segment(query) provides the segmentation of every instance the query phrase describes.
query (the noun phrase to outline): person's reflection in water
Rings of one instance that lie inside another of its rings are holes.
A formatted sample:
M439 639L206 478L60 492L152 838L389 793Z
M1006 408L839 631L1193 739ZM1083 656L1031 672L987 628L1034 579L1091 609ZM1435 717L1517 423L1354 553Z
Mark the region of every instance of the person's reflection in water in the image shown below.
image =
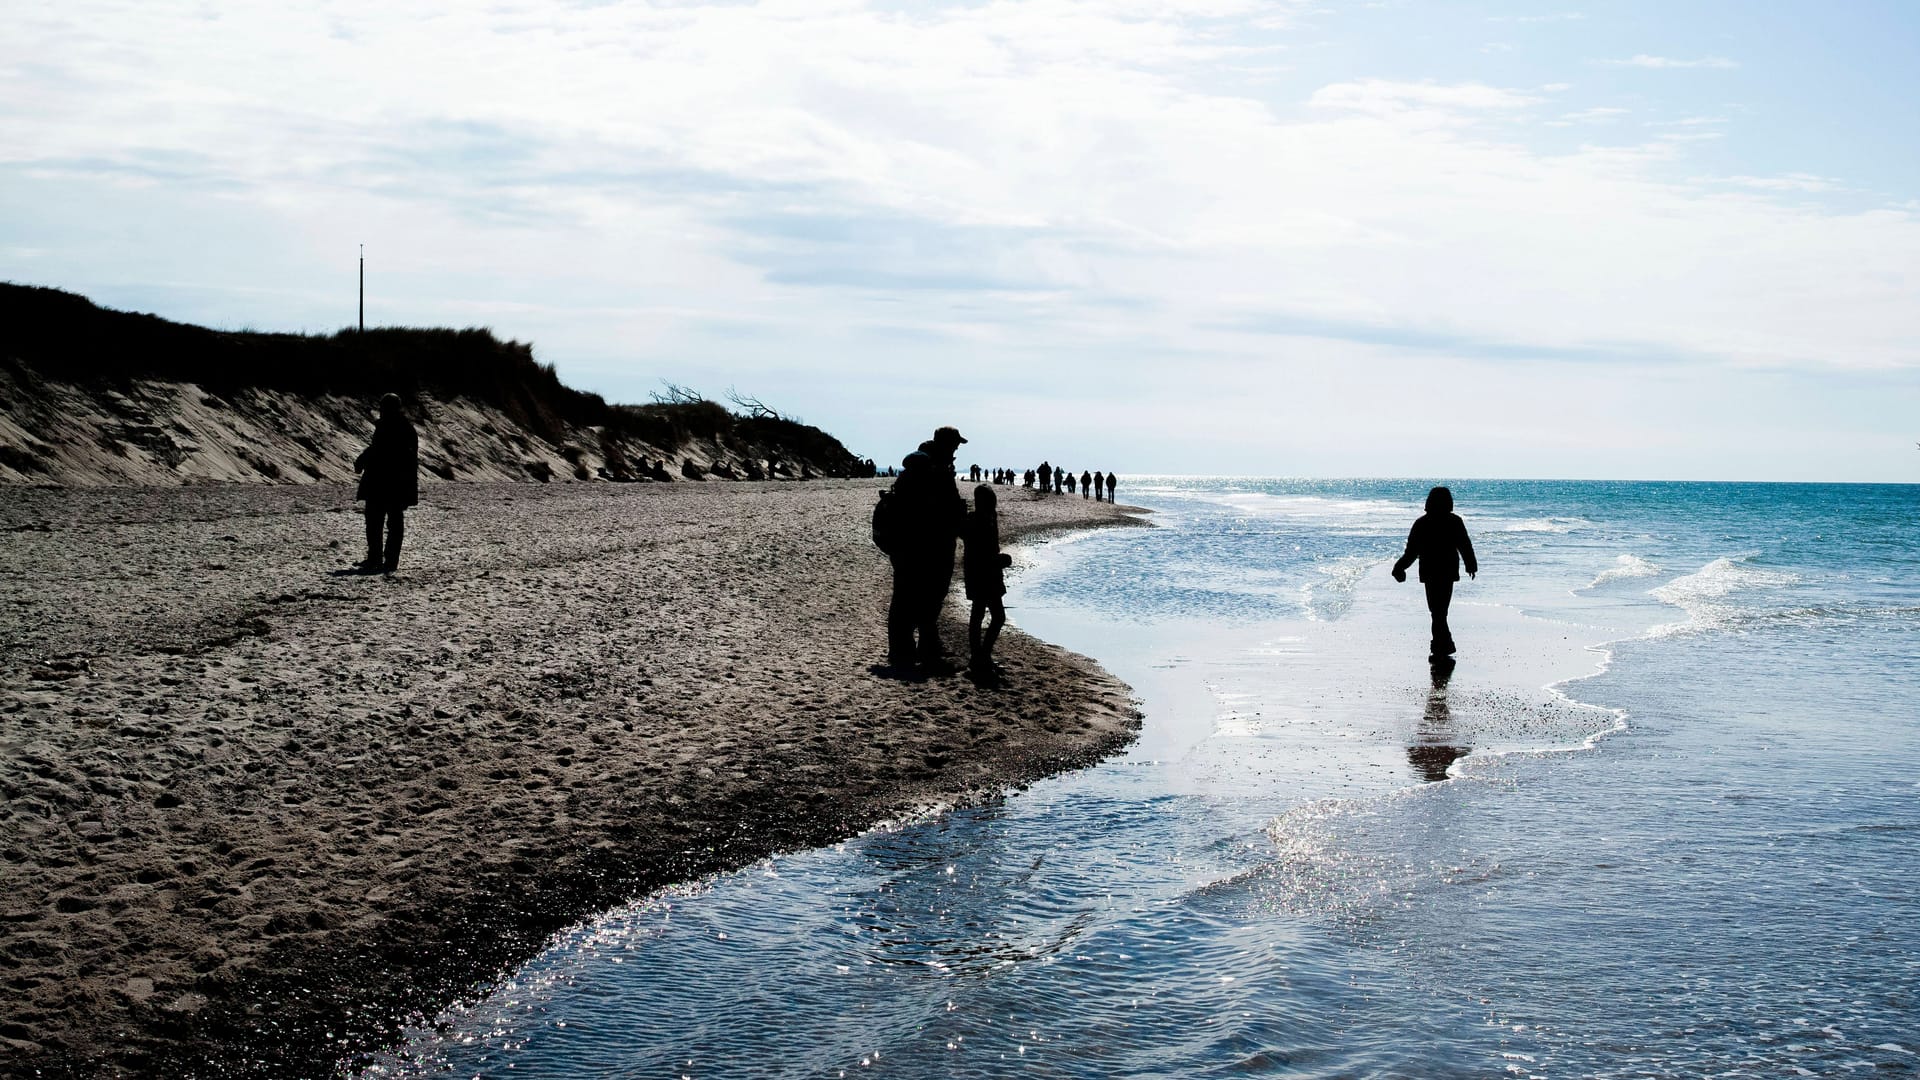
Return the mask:
M1432 684L1416 739L1407 749L1408 761L1426 782L1446 781L1450 764L1471 752L1471 747L1452 745L1453 733L1448 699L1448 684L1454 665L1449 661L1432 665Z

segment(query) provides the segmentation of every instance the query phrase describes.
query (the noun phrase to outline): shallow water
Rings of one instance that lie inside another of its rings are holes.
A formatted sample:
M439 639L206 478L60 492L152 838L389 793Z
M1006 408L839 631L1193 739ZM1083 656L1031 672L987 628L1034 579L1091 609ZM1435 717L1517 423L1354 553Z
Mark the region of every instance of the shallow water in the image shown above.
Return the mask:
M938 814L650 898L567 935L491 997L457 1012L368 1075L996 1075L1555 1076L1830 1075L1920 1066L1920 901L1913 881L1919 850L1920 555L1911 536L1920 487L1471 482L1455 488L1484 567L1455 599L1461 663L1444 682L1427 671L1419 593L1384 576L1425 487L1407 482L1129 481L1126 498L1155 508L1161 528L1090 533L1029 552L1012 597L1015 620L1039 636L1095 656L1142 694L1147 726L1129 754L982 808Z

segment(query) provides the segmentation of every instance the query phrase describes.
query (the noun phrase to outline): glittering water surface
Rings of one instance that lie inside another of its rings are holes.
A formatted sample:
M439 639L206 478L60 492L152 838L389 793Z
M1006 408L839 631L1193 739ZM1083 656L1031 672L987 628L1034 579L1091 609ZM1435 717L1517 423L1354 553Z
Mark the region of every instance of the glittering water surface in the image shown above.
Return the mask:
M1454 486L1484 567L1455 600L1462 660L1448 681L1429 676L1418 592L1384 577L1425 488L1413 483L1169 479L1126 481L1126 499L1156 508L1159 529L1094 532L1030 552L1012 598L1016 620L1040 636L1096 656L1143 694L1147 726L1131 754L985 807L939 814L652 897L568 934L489 998L450 1015L368 1075L697 1076L1699 1076L1862 1075L1920 1067L1920 733L1920 555L1913 536L1920 487L1472 482Z

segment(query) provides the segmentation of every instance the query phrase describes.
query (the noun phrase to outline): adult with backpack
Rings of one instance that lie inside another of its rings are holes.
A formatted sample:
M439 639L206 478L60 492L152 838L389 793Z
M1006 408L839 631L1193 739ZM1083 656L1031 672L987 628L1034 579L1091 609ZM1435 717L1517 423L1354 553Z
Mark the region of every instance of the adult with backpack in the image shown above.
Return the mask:
M897 670L917 666L926 674L948 674L954 670L945 657L939 634L939 618L951 585L955 563L955 545L967 520L967 505L954 484L953 451L966 441L953 427L941 427L921 448L905 457L900 475L890 490L882 493L874 511L873 538L892 563L893 583L888 612L888 663Z

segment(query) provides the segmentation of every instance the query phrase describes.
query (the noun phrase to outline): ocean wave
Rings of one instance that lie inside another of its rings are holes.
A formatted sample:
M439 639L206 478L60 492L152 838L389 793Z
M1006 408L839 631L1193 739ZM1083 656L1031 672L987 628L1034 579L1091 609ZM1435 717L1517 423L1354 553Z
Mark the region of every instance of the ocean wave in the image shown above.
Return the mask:
M1515 521L1497 522L1497 531L1506 532L1566 534L1580 528L1589 527L1593 524L1586 519L1577 517L1541 517Z
M1420 512L1406 502L1372 499L1346 499L1307 495L1285 495L1254 491L1225 491L1210 493L1184 493L1201 501L1229 507L1245 514L1348 527L1385 528L1389 531L1403 531Z
M1674 579L1666 584L1650 591L1649 595L1664 602L1683 607L1692 602L1724 598L1737 592L1782 588L1799 583L1801 578L1795 573L1752 566L1750 561L1758 552L1714 559L1700 570Z
M1305 616L1312 621L1333 621L1339 619L1350 609L1357 586L1381 560L1372 556L1352 556L1321 563L1314 566L1325 578L1301 586L1301 601Z
M1654 627L1647 635L1653 637L1703 630L1730 629L1755 619L1776 617L1786 613L1735 601L1735 595L1786 589L1801 582L1799 574L1750 565L1757 551L1715 559L1694 573L1680 576L1647 593L1655 599L1680 609L1688 615L1687 622Z
M1793 626L1809 628L1828 628L1863 623L1885 622L1902 623L1920 622L1920 606L1823 604L1788 608L1760 609L1725 606L1712 611L1709 618L1693 622L1655 626L1646 635L1655 638L1705 630L1746 631L1771 626Z
M1661 572L1661 567L1651 562L1633 554L1624 554L1617 557L1614 565L1600 572L1586 588L1596 588L1614 581L1655 576Z

